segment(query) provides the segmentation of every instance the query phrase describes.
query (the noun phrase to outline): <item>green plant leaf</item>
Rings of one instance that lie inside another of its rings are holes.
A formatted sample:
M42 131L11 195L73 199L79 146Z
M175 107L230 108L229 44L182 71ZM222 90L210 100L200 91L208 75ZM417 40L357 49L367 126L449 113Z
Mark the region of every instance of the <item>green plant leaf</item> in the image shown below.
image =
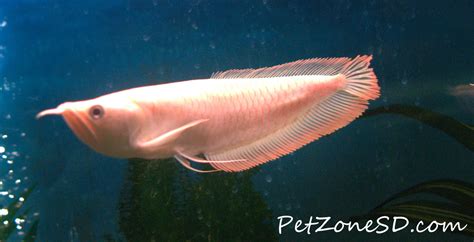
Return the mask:
M417 120L425 124L442 131L462 144L472 151L474 151L474 128L449 116L415 106L398 104L370 109L365 112L362 117L370 117L381 114L395 114L400 115Z
M467 212L473 213L474 207L474 185L469 183L457 180L451 179L441 179L422 183L409 188L396 194L385 201L375 208L376 209L385 205L397 199L412 195L421 193L432 194L437 195L466 208L468 208Z
M364 215L352 217L351 220L356 221L360 220L375 219L383 215L390 216L403 216L415 223L421 220L428 224L433 221L442 222L459 222L461 226L468 225L463 231L456 230L447 232L459 233L470 236L474 236L474 188L473 184L461 181L448 179L442 180L435 180L422 183L409 188L394 195L389 198ZM434 195L445 200L444 202L432 196L430 201L425 198L420 198L421 195Z

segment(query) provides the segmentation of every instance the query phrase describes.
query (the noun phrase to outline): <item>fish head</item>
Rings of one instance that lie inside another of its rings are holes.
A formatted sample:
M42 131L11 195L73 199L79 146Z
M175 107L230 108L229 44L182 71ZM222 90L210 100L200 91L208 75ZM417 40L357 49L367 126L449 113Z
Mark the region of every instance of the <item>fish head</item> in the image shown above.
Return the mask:
M38 119L47 115L61 115L69 127L80 140L91 148L99 153L109 156L120 158L129 158L131 150L130 145L130 137L134 127L133 122L135 112L138 107L137 104L130 100L121 98L115 98L112 96L103 96L98 98L83 101L71 102L66 102L55 108L42 111L35 117Z

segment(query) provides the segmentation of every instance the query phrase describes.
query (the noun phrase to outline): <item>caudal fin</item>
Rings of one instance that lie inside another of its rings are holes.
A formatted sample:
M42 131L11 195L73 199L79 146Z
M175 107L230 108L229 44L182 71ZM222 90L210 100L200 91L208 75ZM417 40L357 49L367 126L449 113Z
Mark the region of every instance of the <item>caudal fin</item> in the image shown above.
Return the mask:
M376 75L374 74L373 69L369 67L372 56L365 55L363 56L358 56L353 59L349 62L342 68L341 73L345 75L347 81L347 85L344 91L366 100L374 100L380 96L380 88L378 84Z

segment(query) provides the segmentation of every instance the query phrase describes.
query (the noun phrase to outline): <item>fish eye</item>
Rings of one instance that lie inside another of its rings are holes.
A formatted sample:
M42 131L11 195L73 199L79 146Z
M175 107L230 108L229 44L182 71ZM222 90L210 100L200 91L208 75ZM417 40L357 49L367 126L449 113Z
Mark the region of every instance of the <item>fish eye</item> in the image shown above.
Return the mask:
M96 105L92 107L91 107L89 111L91 118L96 120L102 118L104 114L104 110L102 106L100 105Z

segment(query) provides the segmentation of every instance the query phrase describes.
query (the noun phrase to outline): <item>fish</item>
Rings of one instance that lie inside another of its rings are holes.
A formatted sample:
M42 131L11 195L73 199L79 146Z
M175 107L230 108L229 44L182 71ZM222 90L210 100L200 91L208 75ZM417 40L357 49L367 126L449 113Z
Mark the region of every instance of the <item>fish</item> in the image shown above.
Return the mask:
M474 84L470 83L471 84L462 84L452 87L448 88L448 93L453 96L456 97L462 108L471 113L474 113Z
M368 107L369 101L377 99L380 95L380 89L376 75L370 65L372 55L360 55L353 58L346 57L305 59L279 65L254 69L234 69L213 73L210 78L175 82L133 88L108 94L87 100L62 103L55 108L45 110L37 114L36 119L49 115L61 115L74 134L84 143L97 152L107 156L118 158L138 158L150 160L173 158L189 170L203 173L220 171L229 172L243 171L287 155L320 138L330 134L347 125L362 114ZM196 163L208 164L211 169L199 169Z

